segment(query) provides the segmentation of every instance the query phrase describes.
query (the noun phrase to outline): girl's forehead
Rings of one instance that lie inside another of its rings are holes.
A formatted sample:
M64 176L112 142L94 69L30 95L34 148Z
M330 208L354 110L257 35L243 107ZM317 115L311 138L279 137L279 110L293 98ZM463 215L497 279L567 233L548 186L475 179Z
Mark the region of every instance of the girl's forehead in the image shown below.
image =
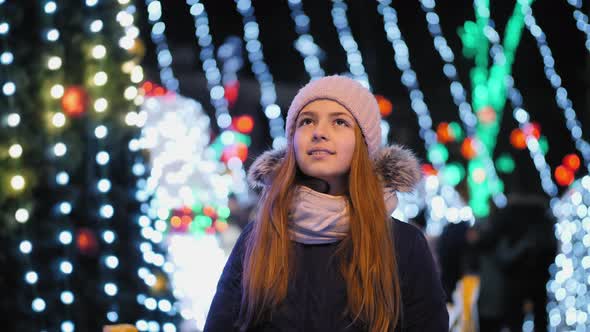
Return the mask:
M332 116L337 115L347 115L352 117L352 114L343 106L337 102L327 99L319 99L309 103L300 111L299 116L303 114L310 115L328 115Z

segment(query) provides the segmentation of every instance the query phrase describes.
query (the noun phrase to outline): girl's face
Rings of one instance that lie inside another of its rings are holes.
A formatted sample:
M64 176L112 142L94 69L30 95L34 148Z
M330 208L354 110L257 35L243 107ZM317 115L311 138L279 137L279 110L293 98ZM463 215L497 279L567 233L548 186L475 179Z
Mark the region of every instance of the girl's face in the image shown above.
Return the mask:
M320 99L307 104L300 112L296 121L293 141L297 165L304 174L326 181L330 185L330 195L341 195L347 191L348 181L348 176L355 146L355 137L354 130L357 125L355 119L348 110L336 102L325 99Z

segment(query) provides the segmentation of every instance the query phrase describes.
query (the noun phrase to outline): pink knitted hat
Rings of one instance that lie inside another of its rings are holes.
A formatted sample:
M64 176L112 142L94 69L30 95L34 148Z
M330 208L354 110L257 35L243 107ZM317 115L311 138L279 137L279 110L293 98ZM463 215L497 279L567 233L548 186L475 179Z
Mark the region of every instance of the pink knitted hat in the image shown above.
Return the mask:
M289 144L292 143L295 122L299 113L306 105L315 100L322 99L326 99L334 101L346 108L355 118L363 134L368 150L370 157L374 157L381 146L381 138L380 111L376 100L372 93L358 82L350 78L343 76L334 75L321 78L310 82L301 89L294 98L288 111L286 121L286 133Z

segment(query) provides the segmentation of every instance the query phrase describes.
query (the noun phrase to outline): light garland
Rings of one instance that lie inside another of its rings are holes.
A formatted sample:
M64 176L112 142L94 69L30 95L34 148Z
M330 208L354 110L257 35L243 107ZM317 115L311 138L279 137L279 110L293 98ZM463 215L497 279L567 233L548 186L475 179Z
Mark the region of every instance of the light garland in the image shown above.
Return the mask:
M165 33L166 27L165 22L161 20L162 12L162 6L160 0L145 0L148 13L148 20L152 27L150 35L152 41L156 47L156 54L160 75L161 81L168 91L178 92L179 82L175 76L172 67L172 55L169 49Z
M391 5L391 0L379 0L378 11L384 21L384 27L388 41L391 43L395 54L394 59L396 65L402 74L401 79L402 83L408 90L411 102L411 107L418 117L418 123L420 127L419 135L424 142L426 150L430 150L438 145L436 134L432 128L432 119L427 105L424 100L424 95L419 86L418 78L412 68L409 55L409 50L397 23L397 12ZM423 194L426 206L430 208L430 213L426 214L427 220L427 234L438 235L447 222L473 221L473 212L465 203L453 187L442 181L442 171L447 166L445 158L433 160L434 174L427 174L419 187ZM417 204L411 205L407 208L411 211L406 218L401 212L394 216L403 220L415 217L418 212Z
M24 270L23 279L30 287L33 297L30 303L28 298L24 301L31 304L30 308L33 312L40 313L44 312L47 304L45 299L40 293L36 284L41 276L36 270L31 255L34 248L27 225L33 212L27 205L26 198L24 194L28 189L28 180L20 172L16 171L9 175L10 190L15 194L17 205L10 212L16 224L20 224L19 231L18 251L24 264ZM0 36L2 48L0 55L0 69L3 74L0 84L2 88L1 96L5 104L9 107L6 114L0 119L0 124L3 129L13 134L13 138L8 149L9 156L13 161L16 169L24 169L21 157L25 151L16 136L22 119L15 105L15 95L20 94L20 86L11 80L12 76L12 70L17 69L14 65L14 55L8 44L8 37L11 31L11 26L7 18L3 17L0 20ZM0 6L4 6L4 2L0 2Z
M72 321L71 306L75 301L76 295L70 288L70 279L75 270L72 257L72 243L74 239L70 217L69 216L73 208L71 203L67 199L56 201L53 210L61 228L58 232L57 243L63 247L66 254L58 263L59 271L62 275L64 285L59 298L65 309L65 318L60 324L62 331L74 330L75 325ZM56 74L47 76L51 86L51 97L46 99L45 107L50 110L59 108L61 99L63 108L66 102L70 90L65 90L59 80L63 80L64 73L61 67L61 55L59 43L60 39L60 32L54 25L56 12L60 10L54 1L49 0L44 2L41 15L46 15L45 24L42 29L45 33L47 69ZM68 146L62 141L61 130L67 123L66 118L62 112L58 111L52 114L51 125L55 128L50 128L49 132L55 132L49 138L50 146L53 156L53 163L56 168L55 187L67 187L69 183L69 176L64 164L68 157Z
M207 80L211 103L215 109L216 124L221 132L229 128L232 123L232 118L229 112L227 99L225 97L225 90L221 82L221 73L218 67L215 57L215 50L212 37L210 33L209 20L204 5L197 0L187 0L187 4L194 19L195 33L200 49L199 55L204 73Z
M299 52L303 59L306 72L307 72L312 80L325 76L325 73L321 66L321 59L323 52L319 46L315 42L312 35L310 33L310 18L303 12L302 0L288 0L288 4L291 12L290 16L295 24L295 30L298 35L298 37L294 44L295 48Z
M582 0L567 0L568 3L575 8L573 14L573 16L576 21L576 28L581 31L585 33L586 39L585 46L588 51L590 51L590 26L589 22L588 15L583 12L582 5Z
M113 246L118 236L117 232L111 229L111 218L117 213L108 196L111 188L111 182L109 178L109 169L110 155L106 150L105 142L108 138L108 130L101 133L100 138L95 136L96 147L94 160L97 171L96 191L99 205L97 213L98 218L99 232L111 231L114 238L114 241L103 241L104 245L100 258L100 277L102 285L102 291L108 306L105 318L112 323L116 323L119 319L119 314L116 304L116 297L119 291L119 287L115 281L115 271L119 264L119 258L113 253ZM88 66L87 77L89 97L93 100L95 114L88 116L91 128L107 128L103 122L106 112L110 111L108 99L102 95L105 91L103 87L108 81L108 74L104 71L106 59L111 51L104 45L93 42L98 39L97 35L103 31L97 27L104 24L102 20L98 19L89 23L87 29L91 43L90 52L87 56L86 62L96 64L96 66ZM132 18L127 12L121 11L117 15L117 21L128 26ZM95 8L99 1L86 2L86 7Z
M371 87L363 63L362 55L352 34L348 21L346 11L347 13L347 4L342 0L332 0L332 7L331 14L333 23L337 31L340 43L346 53L349 70L354 79L371 91Z
M286 146L285 123L280 107L276 103L277 97L276 90L272 75L264 59L262 48L262 44L259 39L259 27L254 14L254 9L250 0L235 0L236 7L243 19L244 32L243 37L248 54L248 58L251 64L251 69L260 85L261 91L260 103L265 115L269 121L270 133L272 140L272 146L275 150Z
M562 109L566 122L566 126L574 143L576 148L582 156L585 165L590 171L590 145L583 137L582 128L576 114L572 101L569 99L567 89L561 85L561 76L556 72L555 65L555 60L548 45L545 34L534 18L531 7L527 6L525 9L525 17L524 21L527 29L535 39L539 50L543 58L545 76L555 91L555 99L559 108Z

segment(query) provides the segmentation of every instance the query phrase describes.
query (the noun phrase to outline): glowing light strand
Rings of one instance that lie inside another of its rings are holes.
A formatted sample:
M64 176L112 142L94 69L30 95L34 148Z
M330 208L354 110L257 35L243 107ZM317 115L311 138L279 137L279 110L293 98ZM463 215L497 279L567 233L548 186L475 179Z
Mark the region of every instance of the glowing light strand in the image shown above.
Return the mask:
M418 123L420 127L419 134L424 142L427 151L438 142L436 134L432 128L432 119L427 105L424 100L424 95L419 86L418 78L412 68L409 55L409 49L397 24L397 12L391 5L391 0L379 0L378 11L383 17L386 35L393 47L395 64L402 74L401 79L402 83L408 90L411 102L411 107L418 117ZM456 190L450 185L442 183L438 176L427 176L421 185L421 189L425 192L425 201L430 210L428 220L435 221L428 223L427 230L428 234L439 234L443 227L448 221L457 222L462 220L473 221L473 212L469 206L465 206ZM432 165L437 170L442 170L445 166L445 162L437 162ZM452 215L456 211L457 217Z
M544 155L541 150L539 142L535 136L531 135L527 135L526 142L530 155L535 167L539 173L542 188L551 198L555 198L558 193L558 189L555 183L552 179L551 169L546 160ZM513 80L511 77L510 79L508 95L513 111L513 117L518 122L520 130L524 130L531 126L530 119L530 114L522 106L522 96L518 90L518 89L513 86Z
M539 173L542 188L551 198L555 198L558 193L558 189L552 178L551 170L542 151L541 151L539 142L534 135L527 135L526 141L528 150L535 167ZM531 126L530 115L523 106L523 99L521 93L515 86L513 76L507 75L507 82L508 98L513 109L512 116L517 122L521 131ZM487 36L493 46L490 51L493 59L501 59L502 46L499 43L499 37L497 32L490 24Z
M548 45L545 34L539 25L537 24L530 6L524 7L525 15L525 25L527 29L535 39L539 50L543 58L544 66L544 72L547 79L555 91L555 97L558 107L563 110L563 113L566 120L566 126L574 143L577 150L581 153L585 166L590 169L590 145L583 137L582 127L578 119L571 100L569 99L567 89L561 85L561 76L556 72L555 65L555 60Z
M93 174L93 180L98 175L96 195L98 204L96 216L100 219L98 223L100 233L111 229L111 219L116 213L116 205L111 204L109 197L111 182L109 178L109 170L110 154L105 150L106 146L105 142L108 138L108 131L99 137L95 137L96 146L94 162L98 174ZM108 44L103 45L98 43L101 30L92 28L93 20L88 28L89 34L88 39L95 43L92 48L93 51L85 61L97 63L96 72L88 72L89 77L94 77L93 84L88 87L88 93L94 101L94 110L97 116L88 116L91 126L96 128L103 126L101 113L106 112L110 101L103 95L106 91L103 87L105 83L96 79L100 73L105 73L105 61L109 52ZM102 292L108 307L105 318L112 323L117 322L119 317L116 305L116 297L118 293L118 287L114 280L115 276L113 272L119 265L113 263L119 259L113 253L113 243L105 241L100 254L100 277L102 286ZM129 22L129 13L120 10L117 15L117 21ZM91 11L96 6L90 6L86 3ZM111 230L116 239L117 233ZM123 37L120 43L124 41Z
M11 26L8 19L2 17L0 22L3 26L3 30L0 34L1 45L2 47L0 57L0 69L3 75L0 84L2 87L2 92L1 96L9 106L9 110L7 114L3 114L1 124L6 124L7 128L2 130L11 130L16 135L22 119L16 107L14 107L15 101L14 96L19 94L20 86L11 80L12 72L14 65L14 55L11 51L8 42L8 37L11 30ZM31 310L37 312L41 312L45 310L46 304L45 299L41 296L37 287L37 282L39 275L35 269L31 255L34 247L30 237L29 227L25 224L28 222L31 211L24 206L25 202L24 197L19 195L16 201L22 204L12 211L15 221L24 225L19 226L18 245L18 251L21 255L21 259L25 268L24 279L30 286L33 297L31 302ZM23 153L23 146L17 141L11 148L10 154L12 159L20 159ZM12 182L9 190L13 189L18 190ZM21 174L15 174L11 179L14 179ZM17 165L21 166L23 162L19 160ZM0 2L0 6L4 5L4 2Z
M586 37L585 47L590 52L590 26L589 22L588 15L583 12L582 5L582 0L567 0L568 3L575 8L573 14L573 16L576 21L576 28L581 31L585 33Z
M117 0L121 6L121 10L117 15L117 21L126 34L119 41L119 46L124 49L129 53L133 52L134 46L137 46L139 33L139 29L134 25L134 18L133 16L136 12L136 7L131 4L129 0ZM145 172L146 167L140 153L136 153L139 149L139 141L136 137L129 141L129 149L131 153L135 153L135 162L132 168L133 174L140 178L138 184ZM133 110L127 114L126 121L129 126L143 127L147 116L144 112L137 113ZM156 330L160 330L160 324L156 321L152 320L148 322L141 317L135 324L139 331ZM137 85L143 81L143 68L138 64L134 64L129 73L130 82ZM149 224L141 232L142 237L149 239L154 242L161 241L161 234L153 230ZM143 198L139 193L139 185L136 189L135 197L141 204L141 214L138 220L145 220L145 214L148 210ZM145 266L140 266L137 271L147 269L149 278L143 278L138 272L138 277L149 287L154 286L155 275L150 272ZM105 293L114 293L118 292L116 284L112 283L106 283L104 289ZM157 259L163 257L160 253L149 256L141 256L146 264L152 264L155 262L149 259L155 257ZM143 96L138 95L133 99L136 106L143 103ZM110 320L118 317L117 312L112 310L106 314ZM145 304L138 300L138 304L144 306L150 314L157 308L148 308ZM161 326L165 326L174 330L175 326L171 322L166 322ZM105 230L104 234L114 234L113 230ZM109 241L117 238L115 237L109 237ZM138 299L143 295L144 294L138 294Z
M459 111L460 118L463 123L468 136L474 136L476 129L477 119L473 112L470 104L466 100L466 92L458 77L456 68L454 64L454 54L451 48L449 47L446 39L442 33L442 29L440 25L440 19L435 9L436 5L435 0L420 0L422 10L424 11L428 25L428 30L433 39L434 46L444 63L443 72L450 82L450 90L453 100Z
M443 73L450 82L450 89L453 101L459 110L459 115L468 136L476 138L476 134L477 118L473 112L471 106L466 100L466 93L464 88L458 78L456 67L454 64L454 54L452 50L448 45L446 39L442 33L442 29L440 25L440 19L436 11L436 0L420 0L421 5L421 9L425 12L428 25L428 30L433 39L434 45L439 55L445 64L443 67ZM499 179L490 154L487 150L487 146L475 138L474 143L477 149L483 157L484 166L491 182L497 183ZM494 203L498 206L502 206L506 204L506 199L503 193L499 192L493 195Z
M277 96L273 77L265 61L261 43L259 39L259 26L257 22L251 0L235 0L237 11L242 15L244 30L243 38L246 45L246 49L248 53L248 58L251 64L251 69L260 85L261 91L260 103L269 122L270 131L270 135L273 141L272 144L273 148L278 149L286 146L285 129L284 131L285 122L280 107L276 104Z
M342 0L332 0L332 7L331 14L333 23L337 30L339 40L341 45L346 53L349 70L354 79L359 82L368 89L371 90L371 88L368 77L363 64L362 55L358 47L358 45L353 36L347 18L347 4Z
M312 35L310 33L310 18L303 12L302 0L288 0L288 4L291 12L291 17L295 24L295 30L298 35L298 37L294 44L295 47L302 57L304 61L304 67L312 80L325 76L325 73L321 66L320 59L323 52L315 42Z
M63 275L59 278L63 280L63 289L60 293L60 299L65 308L65 320L60 325L67 325L75 328L75 324L71 321L72 315L70 307L75 300L75 294L70 289L70 280L71 276L75 271L72 258L72 241L71 222L69 215L73 207L67 200L60 200L54 205L55 217L60 220L58 224L60 228L56 242L64 248L65 256L59 260L59 272ZM44 2L41 15L47 15L47 20L44 20L45 24L42 28L44 32L45 50L48 55L47 59L57 59L61 62L60 51L60 32L54 25L56 12L60 12L58 6L55 2L50 0ZM54 162L58 170L56 178L56 186L67 186L69 181L60 181L70 176L65 170L64 164L67 159L67 148L66 144L62 142L58 130L58 134L48 137L54 157ZM63 94L63 87L60 83L52 84L50 101L44 106L48 108L59 107L59 101ZM48 69L57 72L53 75L47 75L48 80L55 80L56 76L63 80L63 69L55 63L51 65L50 60L47 64ZM61 112L57 112L53 118L53 126L60 127L60 121L56 121L56 116L60 117Z
M162 12L162 6L160 0L145 0L148 13L148 21L151 25L150 37L156 48L156 56L159 68L160 78L162 83L168 91L178 92L179 86L179 81L175 76L172 68L173 58L168 46L167 39L165 33L166 27L165 22L161 20Z
M225 90L221 82L221 74L215 58L215 48L213 44L213 39L210 33L209 21L205 6L197 0L187 0L187 4L190 8L190 12L194 20L195 32L200 50L199 55L204 73L208 83L208 88L210 92L210 100L215 109L216 124L222 131L230 127L232 123L232 118L228 109L228 102L225 96Z

